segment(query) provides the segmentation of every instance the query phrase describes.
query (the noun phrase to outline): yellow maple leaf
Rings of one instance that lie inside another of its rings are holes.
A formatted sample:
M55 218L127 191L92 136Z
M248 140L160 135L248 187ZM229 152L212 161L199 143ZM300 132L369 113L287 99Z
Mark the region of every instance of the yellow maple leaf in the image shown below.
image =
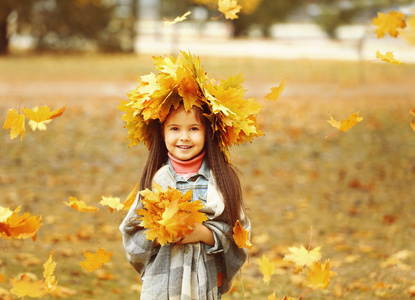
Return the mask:
M258 258L257 260L261 274L263 275L263 281L265 284L269 284L271 276L275 273L275 263L270 262L269 258L264 254L263 254L262 258Z
M352 113L348 119L343 119L341 122L336 120L329 114L331 118L331 120L328 120L331 126L335 127L335 128L339 129L339 133L341 131L345 132L347 131L358 123L362 121L364 119L359 115L358 111L357 113ZM332 135L337 134L335 133L327 136L326 137L326 138Z
M218 10L222 13L224 14L226 19L232 19L230 20L236 19L238 18L237 13L241 10L241 6L237 4L237 0L218 0Z
M125 201L123 204L123 210L127 210L128 211L134 202L136 198L138 192L139 184L140 183L137 183L131 192L130 192Z
M44 293L46 288L41 280L32 281L32 279L25 273L23 273L18 280L12 277L10 279L10 283L11 283L13 287L10 291L12 293L18 297L24 297L28 296L29 297L40 298Z
M187 19L187 16L191 14L191 11L187 11L186 13L181 16L176 17L173 21L170 21L164 18L164 23L163 27L166 26L175 24L179 22L181 22Z
M287 79L284 79L280 84L279 86L271 88L271 92L264 97L268 100L271 100L275 102L279 97L285 88L287 81Z
M66 205L78 211L79 212L88 212L97 211L98 209L97 207L93 206L88 206L84 201L80 200L79 200L75 197L73 197L69 196L69 202L62 202Z
M410 122L411 127L415 132L415 123L412 119Z
M249 239L249 232L243 228L241 222L238 220L237 220L233 229L233 238L237 246L240 248L246 247L247 249L251 249L252 245Z
M312 250L308 250L303 246L298 247L289 247L290 254L285 255L284 259L282 260L291 262L295 264L295 272L301 272L304 266L309 266L313 264L315 262L321 259L321 255L320 251L321 247L317 247Z
M16 138L20 133L21 137L21 141L23 139L25 132L25 117L23 114L19 114L16 109L12 108L14 109L9 109L6 118L5 122L3 126L3 129L11 129L10 134L10 140Z
M50 255L48 260L43 265L44 269L43 276L44 278L41 280L36 280L32 281L31 277L25 273L21 275L19 279L16 279L11 277L10 281L13 287L10 292L19 297L23 297L27 296L29 297L40 298L44 296L54 289L57 285L57 281L54 275L53 275L56 265L52 258L52 255Z
M111 213L116 209L118 211L122 210L124 206L120 201L120 198L116 197L111 197L113 196L108 197L102 196L102 200L98 203L101 204L103 206L108 206Z
M314 289L326 289L330 282L330 278L336 275L337 275L337 273L332 271L330 271L330 265L329 260L326 260L324 264L322 266L321 262L315 262L310 266L308 267L307 272L307 278L308 286Z
M200 200L191 202L192 194L191 190L183 194L179 190L169 187L165 191L159 184L153 183L153 191L146 189L140 192L142 199L143 208L137 211L139 221L141 221L140 226L147 228L146 237L149 241L157 238L158 242L162 245L167 243L171 243L178 238L182 237L187 234L191 233L196 222L201 223L207 219L206 215L198 211L204 206Z
M277 300L275 293L274 291L274 293L268 296L267 299L268 300Z
M29 119L37 123L39 123L59 117L62 115L66 108L66 106L56 110L50 111L50 107L46 105L43 106L34 108L34 109L25 108L21 110L26 116Z
M376 53L376 57L382 60L383 61L394 64L400 65L404 64L402 62L394 58L394 56L393 52L386 52L385 56L378 51Z
M415 106L414 108L413 106L412 111L410 111L410 115L411 114L415 116Z
M84 256L87 257L85 261L79 263L80 266L84 269L85 269L89 272L99 269L102 267L104 263L106 263L110 262L110 259L112 255L112 253L105 250L99 247L96 254L89 252L84 252Z
M372 19L372 24L378 27L375 30L378 38L384 37L387 32L392 37L397 37L399 33L398 29L406 28L406 23L404 19L405 15L401 12L390 11L387 15L381 12L378 12L376 17Z

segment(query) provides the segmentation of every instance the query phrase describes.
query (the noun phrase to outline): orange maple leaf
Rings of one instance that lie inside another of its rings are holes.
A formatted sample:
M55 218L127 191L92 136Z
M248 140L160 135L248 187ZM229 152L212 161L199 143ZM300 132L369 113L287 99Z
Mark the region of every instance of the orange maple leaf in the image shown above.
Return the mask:
M340 131L326 136L325 138L327 138L342 131L345 132L347 131L358 123L362 121L364 119L359 115L358 111L357 113L352 113L348 119L343 119L341 122L334 119L333 118L330 113L331 120L327 121L334 127L338 129Z
M261 259L258 258L257 260L261 274L263 275L263 281L265 284L269 284L271 276L275 273L275 263L270 262L269 258L264 254Z
M402 62L394 58L394 56L393 52L386 52L385 56L378 51L376 53L376 57L382 60L383 61L394 64L400 65L404 64Z
M287 82L287 79L284 79L280 84L279 86L271 88L271 92L264 97L268 100L271 100L275 102L279 97L284 90Z
M153 191L148 189L139 192L143 196L142 203L144 208L137 210L139 220L141 221L140 226L147 228L146 235L147 239L152 240L157 239L162 246L167 243L171 243L178 238L182 237L187 234L191 233L196 222L201 223L208 219L206 215L198 211L204 206L200 200L191 202L192 192L191 190L183 194L179 190L169 187L164 191L160 185L153 183Z
M301 272L304 266L309 266L313 264L315 262L321 259L321 255L320 251L321 247L317 247L312 250L307 250L304 246L300 246L300 248L296 247L290 247L288 248L291 253L286 255L285 256L283 260L286 261L293 262L295 265L295 272Z
M314 289L326 289L330 282L330 278L336 275L337 275L337 273L332 271L330 271L330 265L329 260L326 260L324 264L322 266L321 262L315 262L310 266L308 267L307 272L307 278L308 286Z
M31 238L35 241L37 236L37 232L42 225L42 220L41 216L30 216L30 213L26 213L21 216L17 215L20 209L20 205L13 213L9 209L1 208L2 214L0 217L0 237L8 239L14 238L18 239L22 239Z
M241 10L241 6L239 5L237 5L237 0L218 0L218 10L223 14L224 14L226 19L232 19L230 20L236 19L238 18L237 13Z
M113 196L108 197L102 196L102 200L98 203L101 204L103 206L109 206L109 209L111 213L116 209L118 211L122 210L124 206L120 201L120 198L116 197L111 197Z
M15 139L20 133L21 137L21 141L23 139L25 132L25 117L23 114L19 114L17 110L13 108L14 109L9 109L6 118L5 122L3 126L3 129L11 129L10 134L10 139Z
M69 202L62 202L66 205L78 211L79 212L87 212L98 211L98 208L94 206L88 206L84 201L80 200L79 200L75 197L73 197L69 196Z
M191 14L191 11L187 11L186 13L181 16L177 17L172 21L170 21L164 18L164 23L163 27L166 26L175 24L179 22L181 22L187 19L187 16Z
M37 107L37 109L32 109L26 108L22 109L22 111L26 116L29 119L35 122L39 123L59 117L62 115L66 108L66 106L56 110L50 111L50 106L49 108L46 104L45 106Z
M112 255L112 253L105 250L99 247L96 254L89 252L84 252L84 256L87 257L85 261L79 263L80 266L84 269L85 269L89 272L99 269L102 267L104 263L106 263L110 262L110 259Z
M238 220L237 220L233 229L233 238L237 246L240 248L246 247L247 249L251 249L252 245L249 239L249 232L243 228L241 222Z
M16 279L11 277L10 281L13 287L10 292L19 297L26 297L24 296L39 298L43 297L55 288L57 284L57 281L54 275L53 275L56 265L52 258L51 254L48 259L43 266L44 267L43 278L42 280L37 280L33 281L29 275L25 273L21 275L19 279Z
M134 202L138 192L139 184L140 183L137 183L131 192L130 192L125 201L123 204L123 210L127 210L128 211Z
M397 37L399 33L398 29L404 28L406 27L406 23L404 19L405 15L401 12L390 11L387 15L381 12L378 12L376 17L372 19L372 24L378 27L375 30L378 38L383 37L387 32L392 37Z

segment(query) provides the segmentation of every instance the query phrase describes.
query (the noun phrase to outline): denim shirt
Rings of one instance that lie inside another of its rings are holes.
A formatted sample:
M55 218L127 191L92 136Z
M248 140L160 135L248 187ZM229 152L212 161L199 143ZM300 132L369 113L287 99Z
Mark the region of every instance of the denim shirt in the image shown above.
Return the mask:
M169 157L168 163L170 170L173 175L176 182L176 188L183 193L193 189L192 196L192 201L201 200L206 205L208 183L210 176L210 170L207 161L203 159L203 162L198 172L187 179L177 174L172 166L170 158Z

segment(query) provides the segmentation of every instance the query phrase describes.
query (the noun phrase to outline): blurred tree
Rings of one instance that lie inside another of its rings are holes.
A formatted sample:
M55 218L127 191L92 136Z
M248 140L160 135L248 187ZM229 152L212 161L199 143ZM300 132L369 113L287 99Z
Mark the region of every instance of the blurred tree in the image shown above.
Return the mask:
M290 15L293 12L298 8L302 1L303 0L292 0L288 1L284 0L262 0L259 4L255 11L247 11L250 13L244 13L244 10L242 9L238 19L233 20L234 28L234 36L238 36L247 35L250 28L253 25L257 26L262 32L264 36L269 37L270 33L271 26L276 23L285 21Z
M400 5L404 5L413 3L413 0L390 0L374 1L366 0L368 1L356 0L304 0L310 5L314 5L319 12L314 15L314 20L327 34L331 38L337 38L337 28L342 25L354 22L360 18L366 21L370 18L374 16L376 12L385 9L392 9Z
M35 0L15 1L17 0L1 0L0 7L0 55L8 53L9 39L9 31L8 27L9 21L13 13L19 15L17 26L18 30L23 28L29 24L28 20Z
M25 33L33 38L38 50L48 49L59 50L84 50L90 48L95 48L105 51L134 51L135 23L137 15L137 0L28 0L24 1L2 0L0 19L0 24L8 24L7 18L13 13L17 14L18 33ZM7 40L1 45L6 53L7 51ZM0 34L0 40L4 35Z

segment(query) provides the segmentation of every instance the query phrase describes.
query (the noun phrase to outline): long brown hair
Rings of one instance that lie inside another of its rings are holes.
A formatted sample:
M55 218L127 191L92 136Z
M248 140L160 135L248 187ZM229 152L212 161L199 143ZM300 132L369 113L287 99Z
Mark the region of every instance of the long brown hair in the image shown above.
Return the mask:
M232 228L240 217L246 213L242 195L242 191L239 178L233 166L227 162L223 153L220 149L219 145L218 132L214 133L209 121L203 115L203 113L209 113L206 107L204 110L194 107L197 116L205 127L205 151L209 167L215 178L216 184L224 199L225 208L221 218ZM154 120L152 125L154 129L154 134L149 151L149 155L145 166L143 170L140 182L140 190L148 189L152 189L153 178L156 172L166 163L168 158L167 151L162 133L163 129L163 125L158 122L158 120Z

